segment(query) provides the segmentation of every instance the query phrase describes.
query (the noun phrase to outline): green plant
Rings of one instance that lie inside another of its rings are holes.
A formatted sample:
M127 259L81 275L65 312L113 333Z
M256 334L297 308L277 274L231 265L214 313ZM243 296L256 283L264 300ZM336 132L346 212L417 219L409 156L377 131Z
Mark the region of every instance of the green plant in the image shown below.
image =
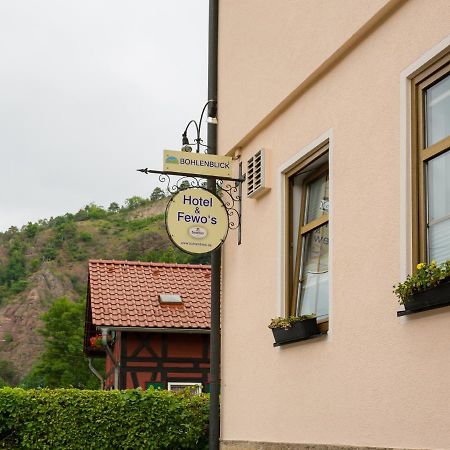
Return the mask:
M15 367L10 361L4 360L0 360L0 381L1 379L3 385L14 385L17 379L17 372Z
M450 277L450 260L448 260L439 265L438 266L434 260L430 263L419 263L416 267L416 271L413 275L408 275L405 281L393 286L393 292L398 298L399 303L402 304L412 295L436 286L445 280Z
M44 338L44 350L31 370L22 381L23 385L27 387L48 387L52 388L65 387L76 387L82 389L95 389L98 385L98 381L89 370L86 358L83 352L84 320L85 308L84 300L73 302L65 298L61 298L54 301L52 305L41 318L43 322L43 328L38 330ZM105 363L99 358L94 363L98 369Z
M81 240L83 242L91 242L93 238L91 234L87 232L83 231L80 231L79 234L79 240Z
M23 389L6 387L0 390L0 448L17 449L85 449L107 450L114 449L183 450L207 450L208 428L208 395L192 395L188 392L175 393L170 391L158 390L95 391L71 389Z
M150 201L154 202L162 199L165 198L165 194L163 190L161 188L157 187L153 190L153 191L150 197Z
M267 326L272 329L277 328L290 328L294 322L303 320L312 319L316 317L315 314L310 314L308 315L294 316L282 317L278 317L272 318L270 324Z

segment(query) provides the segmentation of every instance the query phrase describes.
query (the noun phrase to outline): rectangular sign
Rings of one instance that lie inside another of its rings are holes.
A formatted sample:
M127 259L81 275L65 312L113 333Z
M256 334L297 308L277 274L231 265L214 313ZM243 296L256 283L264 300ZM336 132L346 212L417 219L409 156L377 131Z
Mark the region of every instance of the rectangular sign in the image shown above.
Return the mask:
M193 153L178 151L164 150L163 162L164 166L163 170L172 172L194 174L230 178L232 177L232 158L227 156L221 156L198 153Z

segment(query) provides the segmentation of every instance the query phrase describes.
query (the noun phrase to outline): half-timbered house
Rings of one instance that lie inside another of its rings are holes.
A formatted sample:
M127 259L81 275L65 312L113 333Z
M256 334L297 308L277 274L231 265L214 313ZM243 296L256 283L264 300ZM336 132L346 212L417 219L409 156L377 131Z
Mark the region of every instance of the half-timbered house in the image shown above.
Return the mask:
M210 267L205 265L189 265L123 261L91 260L89 266L84 343L84 352L90 357L105 355L106 389L155 388L176 390L190 386L197 391L209 392L210 277Z

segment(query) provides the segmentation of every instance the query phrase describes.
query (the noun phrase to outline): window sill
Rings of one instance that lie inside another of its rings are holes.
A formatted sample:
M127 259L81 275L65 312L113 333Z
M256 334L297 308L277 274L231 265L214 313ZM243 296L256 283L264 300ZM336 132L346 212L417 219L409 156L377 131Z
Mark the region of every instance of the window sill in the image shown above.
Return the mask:
M409 315L418 313L430 310L441 308L448 306L450 306L450 301L448 301L448 302L437 305L425 306L421 308L413 309L415 310L408 309L397 311L397 317Z
M314 339L328 335L327 334L327 332L320 332L322 333L315 334L307 337L299 338L295 338L287 340L285 340L281 342L277 342L273 343L273 347L277 347L282 346L293 343L302 341Z

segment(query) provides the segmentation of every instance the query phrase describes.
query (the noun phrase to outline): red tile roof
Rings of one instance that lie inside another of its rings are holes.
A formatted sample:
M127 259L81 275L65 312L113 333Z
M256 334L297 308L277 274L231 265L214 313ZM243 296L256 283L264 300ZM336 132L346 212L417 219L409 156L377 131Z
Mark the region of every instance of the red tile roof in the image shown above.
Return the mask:
M210 290L211 271L210 266L143 262L96 260L90 260L89 265L89 283L90 303L93 325L102 326L132 327L210 329ZM161 304L159 300L159 294L170 294L181 295L182 304Z

